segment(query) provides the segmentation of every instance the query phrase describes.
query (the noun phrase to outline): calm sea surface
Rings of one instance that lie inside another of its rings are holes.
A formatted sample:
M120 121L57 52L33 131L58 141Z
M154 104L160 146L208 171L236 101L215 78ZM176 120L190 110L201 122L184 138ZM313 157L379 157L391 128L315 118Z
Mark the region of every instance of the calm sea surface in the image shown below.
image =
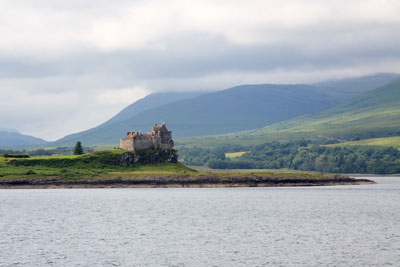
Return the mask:
M400 266L400 177L394 178L371 178L381 183L376 185L288 188L192 189L64 189L0 190L0 266Z

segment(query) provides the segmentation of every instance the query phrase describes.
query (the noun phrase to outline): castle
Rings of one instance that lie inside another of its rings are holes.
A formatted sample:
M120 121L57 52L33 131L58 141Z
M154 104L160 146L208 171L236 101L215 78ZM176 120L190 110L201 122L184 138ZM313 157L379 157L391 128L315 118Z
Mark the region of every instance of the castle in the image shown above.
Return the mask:
M128 133L124 139L120 139L120 148L125 150L136 151L149 149L153 149L168 150L173 148L174 144L172 137L172 132L167 130L165 122L161 124L163 125L158 125L157 123L153 126L152 130L146 134L142 134L140 131L138 132L133 131Z

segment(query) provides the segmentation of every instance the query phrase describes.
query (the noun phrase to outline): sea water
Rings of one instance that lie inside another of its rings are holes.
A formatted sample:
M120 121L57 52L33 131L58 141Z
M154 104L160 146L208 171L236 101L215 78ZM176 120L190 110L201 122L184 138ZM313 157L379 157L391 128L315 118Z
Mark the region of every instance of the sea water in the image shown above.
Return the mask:
M0 266L400 266L400 177L381 178L370 178L380 183L376 185L314 187L177 189L38 189L0 190Z

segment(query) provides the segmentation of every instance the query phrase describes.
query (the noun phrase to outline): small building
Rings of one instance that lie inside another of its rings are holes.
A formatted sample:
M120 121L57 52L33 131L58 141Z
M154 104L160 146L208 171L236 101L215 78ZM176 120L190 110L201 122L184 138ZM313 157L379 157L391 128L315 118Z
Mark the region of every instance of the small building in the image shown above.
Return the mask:
M131 131L133 132L128 132L125 138L120 140L120 148L131 151L138 151L142 150L151 149L168 150L173 149L174 143L172 139L172 132L166 128L166 124L165 122L161 125L155 124L150 132L143 134L139 131L140 132Z

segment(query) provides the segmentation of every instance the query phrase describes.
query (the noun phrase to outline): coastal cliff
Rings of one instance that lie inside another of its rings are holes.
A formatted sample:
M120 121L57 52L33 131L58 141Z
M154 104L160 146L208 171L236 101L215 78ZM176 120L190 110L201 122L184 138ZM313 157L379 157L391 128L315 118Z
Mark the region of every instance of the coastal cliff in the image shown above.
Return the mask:
M131 152L126 152L114 158L113 164L117 166L133 166L136 164L143 164L166 163L178 163L178 155L177 151L172 149L166 150L154 150L150 149L152 150L147 150Z

